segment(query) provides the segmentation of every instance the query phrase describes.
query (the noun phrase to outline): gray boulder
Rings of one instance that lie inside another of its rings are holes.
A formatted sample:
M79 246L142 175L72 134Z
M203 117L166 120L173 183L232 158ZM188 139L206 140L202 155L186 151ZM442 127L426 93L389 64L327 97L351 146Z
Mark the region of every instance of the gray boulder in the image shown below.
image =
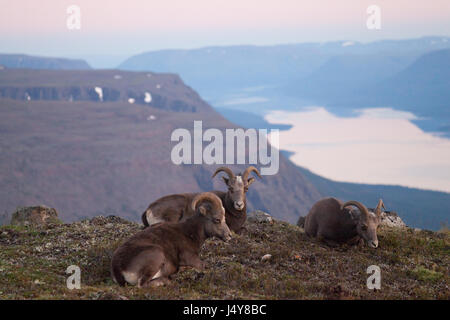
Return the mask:
M267 213L260 210L256 210L247 214L247 220L253 222L264 223L268 223L272 224L274 221L272 217Z
M27 225L41 226L46 225L52 223L60 223L57 212L54 208L50 208L46 206L41 205L39 206L23 207L19 207L12 215L11 221L11 225L29 226Z
M403 220L399 217L397 213L392 211L383 211L381 215L381 225L392 227L402 228L406 227L406 225Z

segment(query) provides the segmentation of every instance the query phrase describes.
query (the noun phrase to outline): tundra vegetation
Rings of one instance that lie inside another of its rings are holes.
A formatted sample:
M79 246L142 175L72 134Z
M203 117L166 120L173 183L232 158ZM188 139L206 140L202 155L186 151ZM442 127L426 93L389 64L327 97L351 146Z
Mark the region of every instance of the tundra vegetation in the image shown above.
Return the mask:
M228 177L221 177L228 188L227 192L219 191L211 191L221 199L226 213L226 222L230 229L237 233L242 232L246 219L247 203L246 194L250 185L255 181L255 178L249 177L252 172L261 178L259 171L253 166L249 166L243 173L235 174L229 167L221 167L216 170L212 177L213 178L220 172L226 173ZM145 226L149 226L163 222L178 222L184 221L195 214L191 204L193 200L199 193L185 193L183 194L174 194L163 197L152 202L142 215L142 221Z
M44 227L28 226L0 226L0 299L444 299L449 300L450 241L448 232L419 231L408 228L389 228L381 225L378 231L379 247L375 250L366 246L350 246L346 244L332 248L320 242L311 240L300 227L276 220L272 223L248 222L246 235L236 235L227 243L214 239L207 239L200 252L200 257L208 267L202 271L189 268L175 274L170 284L164 287L142 288L135 286L121 287L111 280L110 267L113 251L130 237L141 230L141 225L116 217L98 217L69 224L51 224ZM69 290L66 286L66 267L77 264L81 269L81 290ZM381 270L381 290L372 291L367 289L366 282L368 275L366 271L369 265L378 265ZM272 257L262 259L267 253Z

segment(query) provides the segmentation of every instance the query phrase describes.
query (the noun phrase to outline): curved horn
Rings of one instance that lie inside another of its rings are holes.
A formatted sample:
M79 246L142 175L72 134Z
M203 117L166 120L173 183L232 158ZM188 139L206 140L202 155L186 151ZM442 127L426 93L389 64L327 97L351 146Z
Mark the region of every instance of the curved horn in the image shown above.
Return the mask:
M361 212L363 214L367 217L369 216L369 213L367 208L361 203L357 201L347 201L341 206L341 210L342 209L347 206L352 205L356 206Z
M222 203L219 197L214 194L210 192L203 192L205 193L201 193L195 196L191 204L191 207L193 211L196 211L197 207L197 204L204 201L210 201L213 205L219 207L219 209L222 205Z
M212 176L213 179L218 173L223 171L223 172L227 173L227 174L231 180L232 179L236 176L235 175L231 169L227 167L221 167L219 168L218 168Z
M242 176L244 181L245 181L249 178L248 177L251 172L255 172L259 178L262 178L257 168L253 166L249 166L244 172Z
M381 215L381 208L382 208L386 209L384 205L384 203L382 199L379 199L378 205L377 206L375 210L376 215L379 216Z

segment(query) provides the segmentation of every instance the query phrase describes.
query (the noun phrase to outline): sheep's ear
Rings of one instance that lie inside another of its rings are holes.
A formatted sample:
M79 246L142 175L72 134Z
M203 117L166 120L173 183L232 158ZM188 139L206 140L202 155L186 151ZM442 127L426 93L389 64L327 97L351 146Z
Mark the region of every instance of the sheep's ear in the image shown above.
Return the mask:
M255 180L256 179L252 177L248 179L247 183L247 187L249 187Z
M225 177L222 177L222 178L226 185L228 185L229 181L229 179Z
M200 214L204 216L206 216L207 212L206 208L204 206L200 206L198 209Z

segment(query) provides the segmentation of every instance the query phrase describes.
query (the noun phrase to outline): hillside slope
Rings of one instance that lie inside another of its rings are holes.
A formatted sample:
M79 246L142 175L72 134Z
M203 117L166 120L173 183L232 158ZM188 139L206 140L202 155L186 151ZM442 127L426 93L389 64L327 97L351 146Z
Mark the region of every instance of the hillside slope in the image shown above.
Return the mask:
M15 69L15 68L24 69L43 69L66 70L82 70L91 69L87 62L83 60L61 58L47 57L33 56L21 54L0 54L0 65L4 65L5 67Z
M403 107L407 106L419 115L445 115L450 119L450 112L448 106L450 99L450 49L439 50L428 53L420 57L402 71L386 79L373 88L372 97L375 103L382 104L398 105Z
M71 224L51 225L44 229L5 226L0 228L0 299L320 299L450 299L448 271L450 267L449 254L450 240L448 234L386 228L379 230L380 248L374 249L362 246L331 248L311 240L296 226L277 221L273 224L258 223L248 223L246 235L237 235L228 243L212 239L206 241L199 256L208 264L204 273L189 269L179 272L168 287L141 289L134 287L120 287L111 280L109 268L112 252L124 240L139 230L139 226L116 217L97 217L93 219ZM68 290L66 286L66 268L72 264L81 268L81 290ZM372 291L367 289L367 269L372 264L381 268L381 290ZM267 254L273 255L268 261L262 262L261 257Z
M193 129L194 120L203 120L203 128L217 128L223 132L227 128L238 128L217 113L175 75L114 71L64 71L4 70L0 73L0 92L4 90L6 97L0 100L0 209L10 213L18 206L25 206L43 204L56 208L64 221L71 221L100 214L114 214L136 221L151 202L164 195L173 193L206 191L214 189L225 190L225 185L220 178L211 179L212 174L219 165L175 165L171 160L171 150L176 143L170 141L172 132L178 128ZM281 156L279 174L272 176L265 176L254 183L248 193L249 207L277 212L277 217L294 223L300 214L313 204L320 196L317 191L288 160ZM104 99L100 100L94 89L97 85L103 89ZM153 99L148 103L139 99L148 92ZM246 165L230 166L237 172L245 170ZM79 93L76 99L69 99L71 90ZM26 99L24 92L30 92L30 100ZM135 95L134 103L127 102Z

